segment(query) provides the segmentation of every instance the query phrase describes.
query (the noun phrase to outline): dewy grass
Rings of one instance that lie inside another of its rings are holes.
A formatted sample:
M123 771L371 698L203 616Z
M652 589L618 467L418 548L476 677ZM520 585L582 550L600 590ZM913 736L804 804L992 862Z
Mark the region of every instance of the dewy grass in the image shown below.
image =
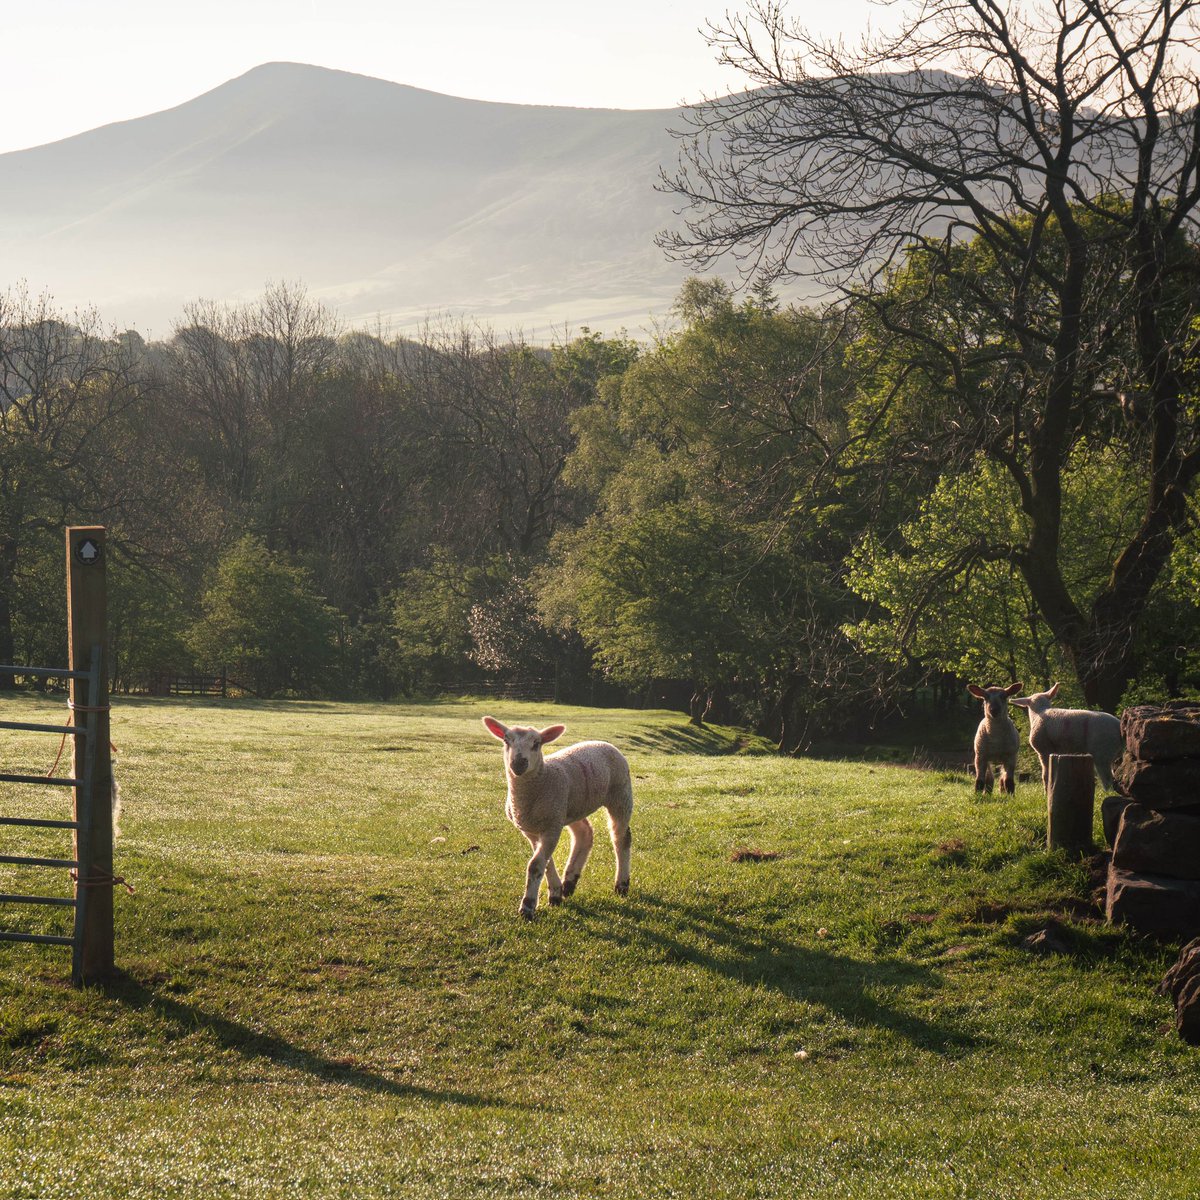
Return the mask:
M736 730L691 731L678 715L459 701L418 705L117 701L112 720L125 808L116 866L138 889L116 897L119 976L109 987L72 990L65 951L0 944L0 1197L553 1196L574 1197L1195 1197L1200 1191L1200 1054L1174 1038L1168 1002L1153 992L1170 950L1088 918L1086 869L1042 850L1043 799L1036 785L1019 785L1015 798L977 799L968 780L952 772L774 757ZM633 888L627 901L612 895L612 849L601 835L575 897L528 924L517 919L527 847L504 818L501 754L478 720L489 709L507 721L567 723L565 739L613 739L630 757L635 785ZM5 770L46 770L54 740L11 733L0 742ZM41 814L65 800L16 786L0 793L3 812ZM1022 940L1054 918L1069 934L1069 953L1035 956ZM5 697L5 712L23 720L62 716L50 701ZM1 867L0 892L66 886ZM5 908L6 927L51 918ZM33 844L10 827L6 845Z

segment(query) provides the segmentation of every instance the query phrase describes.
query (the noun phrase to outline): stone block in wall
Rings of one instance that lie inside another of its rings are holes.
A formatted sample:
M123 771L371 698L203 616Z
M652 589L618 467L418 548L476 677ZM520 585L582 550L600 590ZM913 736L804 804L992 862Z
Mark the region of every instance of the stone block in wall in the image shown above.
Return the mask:
M1127 752L1115 765L1114 776L1117 791L1151 808L1200 808L1200 759L1184 759L1171 761L1153 762L1137 759Z
M1121 715L1121 731L1127 749L1133 757L1146 761L1161 761L1192 757L1200 758L1200 705L1188 702L1174 702L1166 705L1142 705L1126 709Z
M1184 880L1200 880L1200 818L1171 810L1154 810L1132 801L1124 808L1113 847L1112 863L1123 870Z
M1200 935L1200 882L1179 880L1167 877L1135 873L1110 865L1107 890L1107 917L1110 923L1127 924L1141 931L1163 937L1186 939Z
M1173 1001L1177 1001L1184 986L1193 978L1200 978L1200 936L1185 945L1181 951L1180 956L1164 976L1159 988L1160 994L1169 995Z
M1194 976L1184 984L1176 1000L1176 1028L1181 1037L1191 1045L1200 1045L1200 976Z
M1101 815L1105 844L1111 848L1114 844L1119 826L1121 817L1125 807L1136 802L1125 796L1117 795L1108 795L1101 801Z

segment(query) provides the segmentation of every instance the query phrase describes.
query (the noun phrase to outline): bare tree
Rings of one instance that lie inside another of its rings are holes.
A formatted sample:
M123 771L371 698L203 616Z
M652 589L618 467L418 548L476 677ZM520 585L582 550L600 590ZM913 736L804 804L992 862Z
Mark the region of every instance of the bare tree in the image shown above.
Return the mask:
M445 456L437 475L442 491L441 511L459 529L450 542L475 541L471 556L499 552L525 558L543 546L563 520L566 491L560 479L574 441L570 426L571 411L587 398L566 374L555 370L552 354L518 340L502 344L492 331L459 325L426 330L420 354L413 354L411 380L437 440L430 453Z
M145 382L139 373L135 347L102 331L95 313L73 314L69 321L48 300L18 291L0 295L0 663L14 660L14 598L19 574L35 539L52 534L60 538L64 523L107 520L120 513L128 497L122 470L115 463L123 448L111 431L145 397ZM0 685L11 685L11 676L2 676Z
M814 277L869 312L894 375L865 426L878 431L914 374L940 391L939 420L909 431L910 449L943 466L982 454L1001 465L1013 482L1029 531L1019 545L979 543L963 552L961 569L985 558L1010 560L1020 571L1092 703L1113 707L1136 667L1135 636L1149 597L1185 524L1200 461L1196 408L1186 402L1200 278L1193 242L1200 191L1199 42L1195 0L927 0L910 4L897 32L868 36L854 49L812 36L767 1L709 31L722 60L744 71L752 88L690 110L678 172L665 182L687 202L685 228L661 239L669 250L702 266L734 254L747 274ZM1063 475L1074 451L1122 397L1130 421L1113 435L1138 463L1145 489L1137 529L1113 554L1110 577L1086 600L1073 593L1063 573ZM898 293L895 281L916 262L921 286Z

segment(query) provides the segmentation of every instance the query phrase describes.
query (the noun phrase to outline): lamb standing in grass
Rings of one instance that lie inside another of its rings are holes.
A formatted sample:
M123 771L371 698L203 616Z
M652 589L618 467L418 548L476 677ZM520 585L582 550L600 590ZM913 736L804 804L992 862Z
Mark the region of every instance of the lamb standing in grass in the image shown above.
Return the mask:
M556 906L573 893L593 843L593 831L588 816L602 806L608 810L610 832L616 856L615 893L626 896L630 879L632 788L628 762L616 747L604 741L584 741L543 758L542 746L557 739L566 729L560 724L541 729L520 726L508 727L491 716L482 718L485 726L496 738L503 740L508 788L506 815L531 844L534 852L528 863L526 885L518 913L526 919L533 919L543 874L548 879L549 903ZM561 882L552 857L564 827L570 832L571 846Z
M1012 699L1012 705L1027 709L1030 722L1029 743L1040 759L1044 787L1048 787L1050 755L1055 754L1090 754L1102 784L1108 792L1113 790L1112 762L1121 754L1123 746L1119 719L1114 715L1102 712L1051 708L1050 704L1060 688L1056 681L1048 691Z
M1001 792L1011 794L1015 792L1016 766L1020 743L1019 731L1008 714L1009 698L1021 690L1021 684L1017 682L1008 687L967 685L969 693L984 702L984 715L977 729L974 741L975 775L975 791L992 793L993 787L993 762L1001 766L1000 781Z

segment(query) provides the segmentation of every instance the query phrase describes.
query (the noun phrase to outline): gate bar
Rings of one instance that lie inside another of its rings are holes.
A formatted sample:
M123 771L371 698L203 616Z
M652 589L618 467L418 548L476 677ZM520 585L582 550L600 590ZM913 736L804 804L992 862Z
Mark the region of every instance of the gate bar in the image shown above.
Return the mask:
M70 725L66 726L24 722L0 721L0 728L5 729L41 732L61 733L78 736L86 735L86 727L77 725ZM0 671L5 670L1 666Z
M61 786L76 787L77 781L72 778L0 773L0 782L20 783L47 786Z
M12 932L0 932L0 940L7 941L62 945L72 945L74 941L73 937L58 935L47 935Z
M0 894L0 903L20 903L74 907L76 901L72 898L22 895L16 894Z
M78 823L74 821L34 818L0 817L0 826L19 826L49 828L61 828L74 829L78 828Z
M89 672L81 671L64 668L53 668L26 666L7 664L0 664L0 673L43 678L58 678L87 679Z
M75 860L69 860L35 857L7 855L0 855L0 863L35 866L42 866L77 870L79 863Z

